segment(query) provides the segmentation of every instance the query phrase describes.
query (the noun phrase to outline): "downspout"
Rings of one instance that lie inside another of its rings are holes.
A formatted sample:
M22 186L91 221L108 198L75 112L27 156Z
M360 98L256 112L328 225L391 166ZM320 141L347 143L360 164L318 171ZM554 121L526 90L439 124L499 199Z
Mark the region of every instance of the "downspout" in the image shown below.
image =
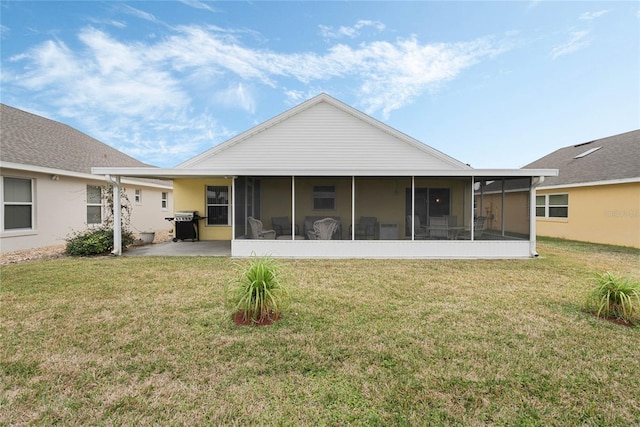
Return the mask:
M111 254L115 256L122 256L122 232L121 217L120 176L113 177L110 175L105 175L105 179L113 186L113 237L114 247Z
M533 257L538 257L539 255L536 249L536 223L537 219L536 214L536 193L535 189L544 182L544 176L537 177L532 177L530 192L530 255Z

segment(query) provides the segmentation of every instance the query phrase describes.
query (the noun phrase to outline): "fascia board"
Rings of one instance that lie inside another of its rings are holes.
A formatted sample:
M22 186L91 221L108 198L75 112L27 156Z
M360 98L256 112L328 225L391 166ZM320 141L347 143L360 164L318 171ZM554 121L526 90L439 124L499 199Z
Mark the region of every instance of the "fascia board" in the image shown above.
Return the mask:
M7 162L0 162L0 169L11 169L23 171L28 172L48 174L65 176L70 177L86 179L91 180L96 180L97 178L95 175L53 168L31 165Z
M56 175L92 181L99 181L104 180L104 178L95 174L89 174L53 168L22 164L7 162L0 162L0 173L4 170L18 170L23 172L27 172L45 174ZM165 185L127 179L123 179L123 183L148 187L168 189L172 189L172 185Z
M317 169L308 167L297 169L286 169L266 168L254 169L250 168L244 169L215 169L161 168L94 167L91 172L98 175L108 175L166 179L223 176L229 177L238 176L364 176L368 177L385 176L396 176L465 177L521 177L544 176L557 176L558 171L554 169L469 169L423 170L410 170L393 168L385 169Z
M559 184L550 186L539 186L537 190L551 190L567 188L590 187L594 186L611 185L625 184L632 183L640 183L640 177L636 177L638 178L633 178L612 180L596 181L580 183L563 184Z

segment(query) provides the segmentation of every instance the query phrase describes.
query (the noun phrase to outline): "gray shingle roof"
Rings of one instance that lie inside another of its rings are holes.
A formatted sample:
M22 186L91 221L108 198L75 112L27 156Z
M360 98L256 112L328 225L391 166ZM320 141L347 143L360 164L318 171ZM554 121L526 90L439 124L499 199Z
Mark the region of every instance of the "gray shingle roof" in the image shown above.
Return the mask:
M9 162L90 174L92 166L105 166L147 167L149 166L67 125L8 106L0 103L0 159L4 162Z
M550 168L559 170L559 177L546 177L542 186L552 186L640 178L640 129L560 149L523 167L526 168ZM580 158L575 157L599 147L600 148Z

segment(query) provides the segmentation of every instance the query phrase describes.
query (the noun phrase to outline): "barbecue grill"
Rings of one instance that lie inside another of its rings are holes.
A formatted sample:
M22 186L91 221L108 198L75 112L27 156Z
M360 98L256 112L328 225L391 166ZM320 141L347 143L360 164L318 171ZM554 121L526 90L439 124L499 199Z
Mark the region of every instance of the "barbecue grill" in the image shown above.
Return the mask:
M174 213L174 217L169 217L164 219L175 223L175 234L172 242L176 242L179 240L183 240L191 239L192 242L199 239L199 220L207 218L199 216L197 211L178 211Z

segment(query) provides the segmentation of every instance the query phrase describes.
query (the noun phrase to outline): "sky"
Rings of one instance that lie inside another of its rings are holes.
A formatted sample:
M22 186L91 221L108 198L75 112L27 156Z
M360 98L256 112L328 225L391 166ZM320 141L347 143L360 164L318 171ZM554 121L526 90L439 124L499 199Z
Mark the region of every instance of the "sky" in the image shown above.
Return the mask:
M0 1L1 72L0 102L65 123L141 161L160 167L172 167L323 92L438 150L476 168L520 168L558 149L640 128L640 1L497 1L329 2L263 1L237 2L185 0L179 1Z

